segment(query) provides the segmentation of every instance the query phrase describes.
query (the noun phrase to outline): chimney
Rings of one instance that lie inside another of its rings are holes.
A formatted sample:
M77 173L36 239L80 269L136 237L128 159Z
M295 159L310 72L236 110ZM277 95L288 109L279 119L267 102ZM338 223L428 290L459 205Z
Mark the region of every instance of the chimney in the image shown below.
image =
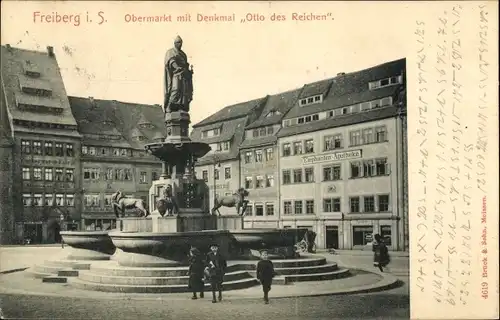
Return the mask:
M94 97L89 96L89 101L92 108L96 106L96 104L94 98Z
M12 50L12 48L10 44L6 44L6 47L9 52L13 51Z
M50 57L54 57L54 51L52 46L47 46L47 50L48 54Z
M345 75L345 72L341 72L336 74L338 75L336 76L341 76Z

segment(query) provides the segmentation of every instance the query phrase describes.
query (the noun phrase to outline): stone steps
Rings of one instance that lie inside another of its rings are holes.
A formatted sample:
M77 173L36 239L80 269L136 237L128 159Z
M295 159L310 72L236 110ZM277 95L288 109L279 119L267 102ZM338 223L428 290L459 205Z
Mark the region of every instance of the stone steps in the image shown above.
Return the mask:
M70 283L73 287L86 290L109 292L134 293L178 293L189 292L190 290L187 285L134 285L94 283L80 280L81 279L70 279ZM251 278L225 282L224 281L223 287L225 291L243 289L258 285L258 280ZM210 292L210 285L205 283L205 291Z
M88 262L69 260L46 260L43 265L46 266L63 266L69 269L69 268L79 270L89 270L91 265L92 264Z
M306 274L302 274L290 275L283 276L285 280L285 284L292 283L292 282L311 281L334 280L334 279L345 278L351 276L349 269L339 269L334 271L321 273Z
M189 276L159 277L142 277L120 276L116 276L100 274L96 274L91 271L85 271L80 273L78 279L86 282L108 284L124 285L143 286L158 286L181 285L188 285L189 281ZM235 272L226 273L224 277L224 281L229 283L240 280L248 279L252 277L245 271L237 271Z
M330 263L332 264L327 264L315 266L296 267L280 268L276 268L275 266L275 272L279 275L285 275L304 274L323 273L338 270L338 267L336 263Z

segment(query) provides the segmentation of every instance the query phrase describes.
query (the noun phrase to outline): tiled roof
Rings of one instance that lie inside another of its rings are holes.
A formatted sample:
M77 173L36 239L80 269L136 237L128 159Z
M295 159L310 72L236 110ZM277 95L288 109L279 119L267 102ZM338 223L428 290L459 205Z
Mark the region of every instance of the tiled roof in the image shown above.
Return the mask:
M325 129L340 127L360 123L378 120L393 117L398 115L400 109L399 106L392 106L378 109L373 109L368 111L351 114L343 116L335 117L309 123L306 125L299 125L282 128L278 133L278 137L283 137L317 131Z
M240 149L246 149L256 147L273 144L277 142L277 137L274 135L270 136L268 136L260 138L244 140L240 146Z
M156 105L148 105L125 102L121 102L114 100L106 100L77 97L69 97L70 104L76 119L77 119L80 132L84 133L84 143L99 143L106 145L105 140L97 140L90 138L85 138L85 134L102 135L122 135L123 141L110 140L107 144L112 145L118 144L138 149L143 149L145 144L152 142L158 133L163 135L165 128L163 111L161 107ZM153 127L152 129L144 128L139 129L138 124L140 121L150 123ZM138 134L145 136L148 141L137 141L132 138Z
M195 128L232 119L244 117L248 115L252 111L263 103L266 97L239 103L234 105L228 106L208 117L198 123L193 125L192 127Z
M331 85L333 78L329 79L327 79L318 81L313 83L307 84L304 86L299 96L299 99L301 99L321 94L326 94Z
M57 124L63 125L76 126L76 122L72 114L64 84L55 56L49 56L48 52L43 52L28 50L5 46L1 46L1 61L2 85L5 91L9 114L11 119L18 120L30 121L34 119L38 122ZM19 81L38 83L37 87L50 88L52 92L52 96L48 98L39 98L45 104L53 105L63 110L60 114L36 112L25 110L20 110L16 104L16 95L18 95L18 99L30 100L37 99L38 97L21 92ZM24 75L25 65L33 66L33 68L40 72L40 77L32 81L28 81Z
M298 97L302 90L302 88L281 93L269 96L266 102L263 110L259 118L255 121L249 124L245 129L250 129L268 125L273 124L280 123L282 119L294 105L296 102ZM272 111L278 111L279 114L268 117L266 116Z
M304 106L299 106L297 103L283 119L287 119L340 107L377 99L387 96L391 96L398 90L400 86L394 86L382 88L374 90L369 90L368 86L369 82L398 75L405 71L406 65L406 59L400 59L379 65L363 70L341 75L329 80L310 85L306 85L300 96L307 97L318 93L325 88L327 82L332 81L332 84L322 103ZM305 89L310 86L314 89Z

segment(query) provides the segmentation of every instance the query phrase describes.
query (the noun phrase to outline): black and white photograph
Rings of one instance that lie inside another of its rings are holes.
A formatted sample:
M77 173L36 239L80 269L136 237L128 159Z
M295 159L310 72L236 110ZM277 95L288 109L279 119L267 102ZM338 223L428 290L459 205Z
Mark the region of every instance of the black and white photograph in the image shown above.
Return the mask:
M0 149L0 319L428 319L495 318L498 314L498 160L494 158L498 136L497 107L498 9L489 2L436 2L426 5L416 2L234 2L2 1ZM473 37L488 29L483 39Z

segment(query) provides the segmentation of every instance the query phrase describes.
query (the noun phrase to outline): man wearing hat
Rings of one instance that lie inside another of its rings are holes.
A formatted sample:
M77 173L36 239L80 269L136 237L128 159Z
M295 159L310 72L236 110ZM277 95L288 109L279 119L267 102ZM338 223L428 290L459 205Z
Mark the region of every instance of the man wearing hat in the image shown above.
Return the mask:
M264 249L260 251L261 256L261 260L257 264L257 278L262 285L264 296L264 301L267 305L269 302L268 294L271 289L272 280L275 276L275 272L273 264L268 258L268 251Z
M210 251L207 256L207 261L209 272L209 278L212 290L213 299L211 303L216 303L216 293L218 290L218 301L222 301L222 287L223 279L227 266L227 262L225 258L218 252L219 247L217 243L213 243L210 246L211 253Z

